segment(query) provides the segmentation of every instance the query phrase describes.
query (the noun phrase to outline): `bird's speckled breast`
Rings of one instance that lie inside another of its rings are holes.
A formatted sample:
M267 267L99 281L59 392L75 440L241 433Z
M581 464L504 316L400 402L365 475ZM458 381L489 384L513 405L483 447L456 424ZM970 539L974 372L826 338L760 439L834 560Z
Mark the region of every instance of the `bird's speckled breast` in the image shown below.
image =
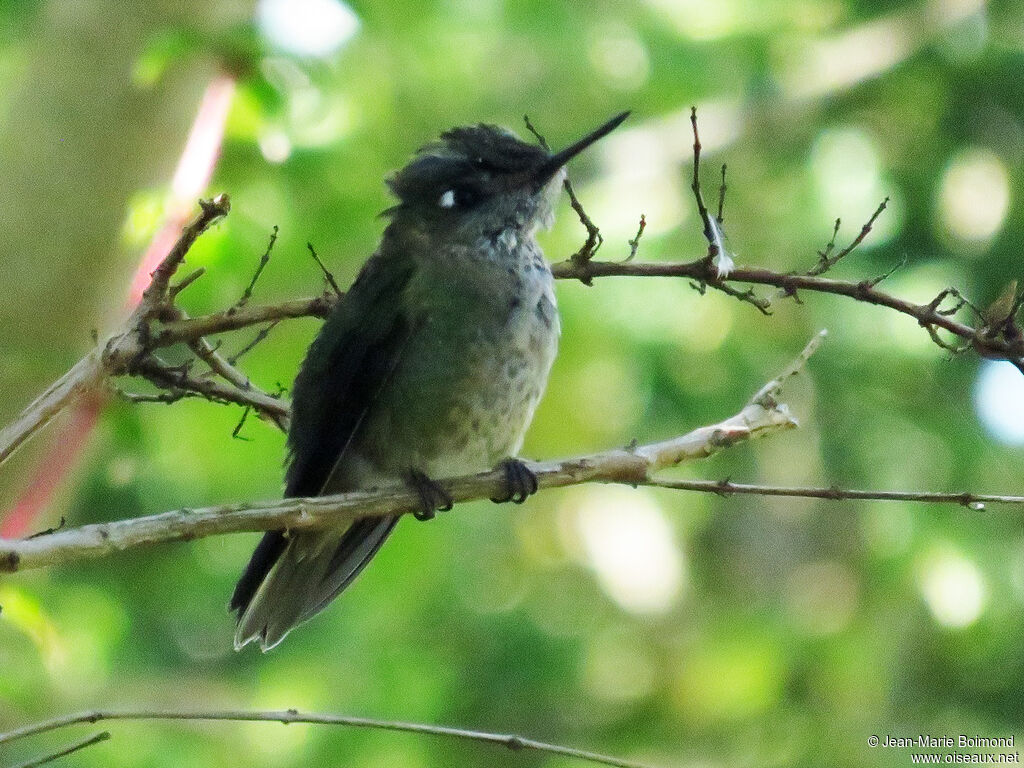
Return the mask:
M479 471L517 453L545 387L557 348L559 324L551 272L533 238L505 230L479 243L424 262L408 286L409 305L416 308L415 329L369 423L361 431L354 450L380 475L399 476L414 467L435 478Z

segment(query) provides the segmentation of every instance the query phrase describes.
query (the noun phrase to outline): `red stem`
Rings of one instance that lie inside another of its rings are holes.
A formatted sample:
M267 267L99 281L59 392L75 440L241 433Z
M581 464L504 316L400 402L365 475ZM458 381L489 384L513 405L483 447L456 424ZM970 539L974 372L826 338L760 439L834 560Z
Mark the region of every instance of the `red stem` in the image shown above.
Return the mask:
M129 307L137 305L150 279L150 273L164 258L177 239L195 202L208 186L220 152L226 123L235 88L235 80L227 75L219 75L210 82L205 91L171 184L171 196L164 224L151 241L132 280L129 297ZM45 455L35 469L27 486L18 499L0 519L0 538L19 538L30 530L38 516L47 508L63 480L77 465L107 400L105 393L96 392L75 404L60 433L55 435Z

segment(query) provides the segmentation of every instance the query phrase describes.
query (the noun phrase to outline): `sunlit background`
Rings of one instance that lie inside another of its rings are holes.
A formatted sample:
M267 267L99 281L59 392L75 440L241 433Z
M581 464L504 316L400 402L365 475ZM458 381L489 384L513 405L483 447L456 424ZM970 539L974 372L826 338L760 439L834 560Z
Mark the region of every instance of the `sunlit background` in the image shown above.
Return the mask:
M193 315L226 307L241 295L276 224L280 237L253 300L265 302L319 293L323 278L305 248L310 241L344 285L376 245L389 199L382 179L420 145L454 124L493 121L521 131L524 112L559 147L627 107L631 120L570 168L581 198L606 238L599 258L624 259L642 212L648 220L639 259L695 259L704 249L690 194L689 106L699 107L709 198L729 163L725 229L737 261L785 271L811 267L841 216L840 242L849 242L886 195L891 201L868 240L833 273L857 281L904 263L883 285L900 296L924 302L952 284L984 307L1019 277L1024 237L1024 5L966 0L885 3L850 0L649 0L642 2L227 0L125 4L111 0L0 0L0 328L0 422L5 423L123 315L198 195L230 192L234 210L188 257L208 272L181 297ZM868 749L869 734L962 733L1019 738L1024 671L1024 534L1017 510L716 496L599 486L543 493L520 509L468 503L426 525L405 520L375 563L335 605L269 655L232 652L227 597L257 537L243 534L144 551L0 580L0 730L72 710L99 707L292 707L514 732L668 766L908 765L906 752ZM829 341L785 395L803 427L683 468L682 476L778 484L1022 493L1024 377L1009 364L941 351L911 319L834 296L777 299L770 318L723 295L700 295L684 280L605 279L592 286L559 284L563 345L524 455L549 458L665 437L729 415L823 326ZM170 407L110 400L69 413L0 469L0 517L8 532L123 518L175 508L279 496L284 439L254 419L232 440L238 410L189 400ZM405 735L295 725L117 725L112 741L65 760L67 766L570 765L567 760ZM243 365L263 388L289 385L317 322L283 322ZM584 236L567 204L543 243L550 258L565 258ZM53 745L44 738L0 751L0 765L14 764ZM245 333L223 339L230 351L252 338Z

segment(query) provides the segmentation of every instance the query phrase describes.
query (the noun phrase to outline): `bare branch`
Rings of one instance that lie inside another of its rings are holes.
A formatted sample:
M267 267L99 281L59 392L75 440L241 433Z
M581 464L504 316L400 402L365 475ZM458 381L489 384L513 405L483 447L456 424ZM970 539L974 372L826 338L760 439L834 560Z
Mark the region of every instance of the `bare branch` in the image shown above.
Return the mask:
M984 511L987 504L1024 504L1024 496L1015 495L983 494L964 492L929 492L844 489L836 487L771 486L767 485L735 483L728 479L720 481L658 479L649 481L646 485L664 488L697 492L712 493L723 496L729 496L735 494L825 499L835 501L854 500L898 501L943 504L955 504L966 507L974 511Z
M145 311L162 302L167 296L170 280L183 262L186 255L197 238L216 221L230 213L230 201L227 195L222 194L211 200L200 200L201 214L184 228L177 241L168 254L153 272L150 284L144 292L140 307Z
M727 170L727 165L723 163L721 170L721 177L719 191L718 206L716 220L721 225L724 221L724 207L727 188L726 178Z
M182 279L177 283L171 286L168 291L168 298L173 302L177 297L180 294L193 283L205 274L205 267L200 267L195 270Z
M252 388L252 384L249 378L219 353L217 349L205 338L201 338L189 344L193 352L209 366L212 372L218 374L227 381L240 389L246 390Z
M7 460L14 451L69 404L86 394L97 390L112 372L121 371L144 351L144 338L148 331L148 320L167 305L171 279L195 240L217 220L226 215L230 209L230 199L222 194L209 201L200 201L201 210L198 216L185 226L175 245L153 273L151 283L144 292L139 304L119 330L95 348L23 410L19 417L0 432L0 464Z
M308 316L327 317L338 297L329 295L262 306L243 306L197 318L182 318L169 303L177 292L200 274L195 271L172 289L169 283L192 243L214 221L227 213L231 204L223 194L212 201L203 201L200 215L189 224L167 258L154 273L155 288L151 284L138 308L119 330L103 342L24 409L17 419L0 431L0 464L71 401L99 388L107 378L137 371L137 363L155 349L183 342L190 345L206 336L287 318ZM968 302L951 288L928 304L916 304L877 290L879 279L856 282L835 280L812 274L783 274L764 269L740 268L723 277L708 258L678 263L648 263L632 261L645 223L643 219L625 262L598 262L591 259L571 259L551 265L555 278L579 280L588 284L597 276L667 276L689 278L701 292L707 285L749 303L767 315L769 300L756 296L751 289L739 290L731 284L773 285L794 298L799 290L843 295L865 303L886 307L914 318L945 349L956 352L965 347L938 340L938 328L962 339L984 357L1008 360L1024 372L1024 337L1017 329L1012 315L999 329L979 329L953 319L952 314ZM247 393L241 388L242 377L231 375L236 387L218 389L211 383L189 389L197 395L252 406L277 423L283 414L280 403L271 404L269 396ZM844 252L848 253L864 238L882 206ZM953 309L941 309L941 299L952 294L961 300ZM234 363L230 359L216 365L223 376ZM822 258L834 264L831 248L827 246ZM176 390L168 399L179 399L182 385L170 385ZM695 160L699 160L699 134L695 134ZM213 359L208 347L198 346L204 357ZM152 319L162 320L156 329L149 327Z
M152 357L147 357L135 364L132 372L141 375L158 387L195 393L211 401L221 403L230 403L253 408L260 416L273 422L283 431L287 431L290 414L289 405L281 399L276 398L253 387L245 388L191 375L188 371L181 367L175 368L165 365Z
M854 300L887 308L913 318L924 328L931 326L941 328L970 344L984 357L1009 360L1019 365L1024 359L1024 339L1010 334L996 335L987 334L965 323L954 320L948 311L929 304L918 304L876 289L881 280L845 281L813 275L788 274L755 267L737 267L724 279L717 275L704 256L698 260L684 262L592 261L580 265L569 259L551 264L554 278L591 283L593 279L604 277L668 277L685 278L716 289L737 284L775 286L786 295L796 296L798 291L821 293L848 297ZM163 324L153 336L153 345L157 348L275 320L299 317L327 317L336 299L330 296L319 296L271 305L247 307L233 315L223 312ZM747 294L759 311L765 312L769 305L768 300ZM732 288L733 295L747 292Z
M941 328L971 343L981 355L994 359L1006 359L1018 366L1024 363L1024 340L999 336L990 336L937 310L936 306L914 303L879 290L869 281L846 281L817 276L781 273L766 269L739 267L730 272L727 278L718 278L706 258L690 262L628 262L592 261L581 267L567 260L553 264L551 268L555 278L587 281L601 277L621 276L650 277L659 276L688 278L715 287L719 284L733 283L774 286L788 293L803 291L823 293L848 297L860 302L885 307L914 318L921 325Z
M713 247L710 221L710 215L703 198L700 183L700 162L702 147L699 136L697 117L697 110L694 105L691 109L691 123L693 135L693 171L691 187L698 209L699 215L704 228L704 235ZM709 253L709 256L714 256L714 253Z
M103 351L101 347L97 347L76 364L28 405L17 418L0 431L0 464L5 461L27 440L37 431L44 426L69 403L94 390L104 379L106 374L103 362Z
M250 438L243 436L241 432L252 410L251 406L246 406L244 409L239 421L231 433L232 438L244 441L248 441Z
M827 263L835 247L835 244L841 224L841 218L837 217L834 223L831 237L824 250L818 252L819 260Z
M271 305L248 306L233 313L229 310L191 318L164 323L152 337L153 348L159 348L190 341L205 336L218 334L252 326L275 320L304 317L326 318L338 298L329 294L310 298L287 301Z
M34 768L54 761L109 739L111 734L106 731L95 734L84 739L79 740L46 755L23 762L13 768Z
M144 545L186 540L227 533L276 529L302 529L336 526L360 517L408 513L420 509L420 498L406 486L396 485L331 496L278 500L173 511L155 515L58 531L29 540L0 541L0 571L18 571L102 556ZM601 482L637 485L648 483L657 471L686 461L704 458L740 442L797 426L785 405L776 400L783 381L800 368L820 341L816 336L792 366L761 388L739 413L723 421L665 441L552 462L527 462L541 488L561 487L587 482ZM454 502L499 497L507 481L503 468L464 477L440 480L440 484ZM174 377L168 383L186 389L197 385L186 381L189 374L162 368L156 375Z
M56 718L20 728L0 735L0 745L29 736L54 731L76 724L115 720L128 721L210 721L298 723L341 726L411 733L452 738L502 746L515 752L528 750L563 756L617 768L649 768L646 764L545 742L510 734L500 734L445 726L319 713L301 713L294 709L274 711L217 710L211 711L141 710L112 711L108 710L95 710ZM89 745L82 743L77 749ZM40 765L35 761L27 765Z
M276 321L256 335L255 339L232 358L225 358L204 336L187 342L191 350L210 367L211 372L218 375L239 391L266 403L275 398L254 385L246 374L234 366L237 359L257 345L267 336ZM176 394L187 390L209 399L237 401L230 397L215 396L205 388L209 384L201 379L193 380L179 375L179 371L171 371L181 381L189 385L203 381L204 388L174 384L171 391ZM274 408L262 407L246 400L246 408L256 408L261 417L272 421L283 431L287 430L287 413L281 414ZM150 371L143 374L158 386L169 386L166 376L154 377L154 371L162 366L150 366L156 359L150 356L136 364L136 369ZM188 315L182 310L174 307L167 311L174 318L180 320L187 319ZM243 306L251 290L247 289L246 293L232 309ZM254 285L261 269L266 262L261 260L261 265L251 283L250 288ZM276 230L263 259L268 259Z
M257 334L246 344L240 349L227 358L227 362L231 365L236 365L240 358L247 354L266 339L281 320L275 320L259 330Z

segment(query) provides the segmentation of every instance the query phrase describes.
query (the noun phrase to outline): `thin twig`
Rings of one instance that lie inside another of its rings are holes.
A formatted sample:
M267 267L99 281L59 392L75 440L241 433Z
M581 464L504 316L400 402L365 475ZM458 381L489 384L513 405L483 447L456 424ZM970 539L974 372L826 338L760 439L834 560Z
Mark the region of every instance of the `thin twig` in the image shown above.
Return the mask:
M72 743L58 750L28 761L17 764L14 768L34 768L49 763L76 752L107 740L110 738L110 732L104 731Z
M841 218L837 217L834 223L832 233L829 241L826 245L824 249L818 252L820 262L827 263L831 254L835 247L836 240L841 224ZM809 274L813 271L809 270L806 274Z
M697 284L692 285L703 295L705 286L710 286L724 294L733 297L758 309L763 315L768 316L772 314L770 310L772 300L757 295L752 288L742 289L736 289L715 275L715 279L703 279Z
M901 260L897 262L885 272L873 278L870 278L864 281L870 288L873 288L889 278L897 271L907 265L907 259L905 255Z
M285 725L298 723L341 726L431 735L499 745L513 751L530 750L572 758L617 768L649 768L646 764L597 753L540 741L516 735L493 733L445 726L319 713L302 713L293 709L277 711L255 711L233 710L211 711L170 711L148 710L117 711L101 710L80 713L57 718L28 726L0 735L0 745L27 736L53 731L75 724L115 720L231 721L236 722L277 722Z
M637 231L633 239L629 240L630 251L625 260L625 262L630 262L634 260L637 254L641 238L645 230L647 224L645 215L641 214Z
M212 372L217 374L233 385L244 391L252 388L251 379L238 369L218 352L218 347L212 344L205 338L201 338L189 344L193 352L209 366Z
M231 435L233 439L236 439L244 441L248 441L251 439L240 434L246 422L248 417L252 410L251 406L246 406L239 421L233 430Z
M115 386L110 387L118 397L130 403L138 404L145 403L172 404L186 398L198 398L203 396L198 393L177 389L166 389L153 393L140 393L127 391Z
M719 194L717 215L716 219L720 225L724 223L724 207L727 188L726 180L727 166L724 162L721 168L721 178L719 190Z
M569 180L566 176L563 185L569 197L571 207L576 213L579 220L587 232L587 238L579 250L570 257L575 263L584 264L593 259L603 243L603 238L598 227L592 221L577 197Z
M343 294L332 273L326 267L316 252L312 243L307 242L307 247L312 257L323 273L324 277L331 287L335 295L339 297Z
M53 533L66 527L66 518L62 515L57 526L51 527L41 531L31 534L26 538L34 538Z
M258 331L252 340L236 352L227 358L229 365L236 365L240 358L247 354L251 351L268 337L272 330L276 327L280 320L274 320L266 326Z
M201 212L198 217L186 226L168 254L153 272L151 282L144 292L141 304L151 307L162 302L167 295L170 280L176 271L184 261L186 255L197 238L217 220L226 216L230 210L230 200L227 195L221 194L211 200L199 200Z
M261 416L270 420L283 431L287 431L290 413L287 403L253 387L243 388L230 384L224 384L218 381L192 376L189 372L164 365L154 358L149 357L137 363L133 371L145 378L155 385L173 390L183 390L195 393L213 402L234 404L251 407Z
M705 235L709 242L713 247L710 216L704 201L700 184L700 161L702 146L699 136L696 105L691 110L691 122L693 137L693 171L691 188L695 198ZM709 252L709 256L716 255Z
M261 341L270 332L268 327L258 335L253 342L232 358L226 358L218 352L218 348L203 337L187 342L190 349L207 364L212 372L220 376L239 391L253 395L265 403L271 396L253 385L249 377L234 365L238 358ZM261 417L270 420L283 430L287 431L287 416L253 403L246 406L256 408ZM190 390L202 396L207 396L207 390L180 386L173 388L178 391ZM179 320L187 319L187 314L182 310L174 308L173 316ZM146 367L150 360L139 361L136 367ZM185 378L187 383L193 380ZM154 377L148 376L152 382ZM194 381L203 381L201 378Z
M537 139L539 144L546 152L550 153L551 151L550 147L545 138L533 125L528 115L524 114L523 118L524 120L525 126L530 133Z
M205 267L199 267L175 284L170 287L168 291L168 299L172 302L188 287L205 274Z
M752 289L741 291L733 289L723 282L735 267L733 256L725 246L726 237L722 226L725 189L725 165L722 170L722 178L719 194L719 214L717 218L711 216L703 198L700 181L700 160L702 147L699 136L696 107L691 107L691 121L693 140L693 175L691 187L696 205L703 225L703 233L708 242L707 262L714 267L712 280L700 279L695 287L703 294L706 285L756 307L764 314L769 315L770 299L757 297Z
M964 492L929 492L845 489L837 487L772 486L768 485L735 483L728 479L720 481L657 479L645 483L651 486L672 489L716 494L726 496L736 494L826 499L834 501L855 500L898 501L943 504L955 504L982 512L987 504L1024 504L1024 496L1017 495L983 494Z
M274 224L266 250L262 255L256 270L242 295L229 312L238 310L246 305L251 298L257 282L270 259L272 251L277 239L279 228Z
M819 252L819 262L805 273L811 276L820 275L828 271L860 245L871 231L876 221L888 205L890 198L886 197L879 205L851 243L833 256L831 255L835 245L835 241L841 222L840 218L836 219L831 239L824 250Z

